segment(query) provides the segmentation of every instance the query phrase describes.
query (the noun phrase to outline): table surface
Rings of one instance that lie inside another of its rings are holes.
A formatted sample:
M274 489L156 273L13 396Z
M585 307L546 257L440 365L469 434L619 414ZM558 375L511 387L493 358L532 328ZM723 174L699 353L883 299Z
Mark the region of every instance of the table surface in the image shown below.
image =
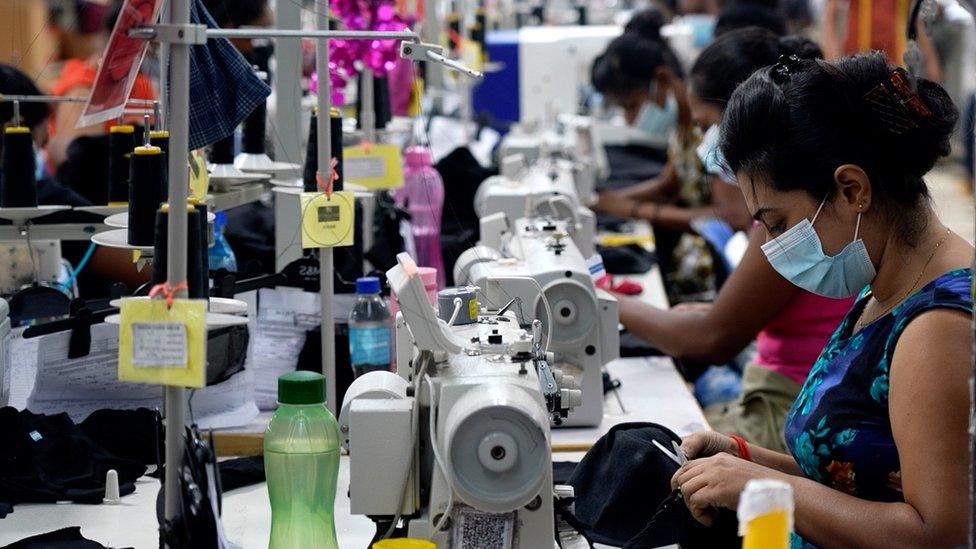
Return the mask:
M620 380L619 401L611 394L606 398L604 419L599 427L553 429L552 440L555 445L590 445L615 424L634 421L651 421L663 424L681 435L708 427L697 403L668 357L618 359L606 366L611 375ZM154 549L158 544L155 504L159 486L157 481L147 478L138 481L135 493L125 497L119 505L43 504L18 504L13 514L0 521L0 546L34 535L69 526L80 526L84 536L108 546ZM270 529L270 510L265 483L263 483L225 493L223 503L223 522L227 539L248 549L267 547ZM335 508L336 526L340 547L367 547L375 529L371 521L364 516L351 516L347 493L349 481L349 461L347 456L341 456ZM667 302L659 273L656 268L640 276L628 277L644 285L642 299L653 305L666 306ZM578 460L584 455L580 452L554 453L553 459L559 461Z

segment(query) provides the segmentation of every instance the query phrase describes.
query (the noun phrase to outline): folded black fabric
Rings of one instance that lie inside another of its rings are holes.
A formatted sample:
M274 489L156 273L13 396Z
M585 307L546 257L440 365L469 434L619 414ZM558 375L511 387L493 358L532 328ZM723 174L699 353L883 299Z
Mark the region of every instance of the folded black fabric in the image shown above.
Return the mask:
M667 151L661 148L639 145L610 145L605 147L610 173L608 179L598 185L598 190L619 189L643 182L660 174L667 162Z
M225 493L231 490L265 482L266 478L265 473L263 456L249 456L219 461L219 468L221 490Z
M672 442L680 443L680 438L668 428L654 423L626 423L614 427L591 447L568 481L575 489L575 514L588 538L595 542L631 548L657 547L677 543L685 547L738 547L734 515L731 519L732 529L728 529L728 515L720 519L721 527L706 528L694 520L680 496L670 488L670 480L678 468L677 464L653 444L655 440L667 448L672 448Z
M126 410L103 409L93 412L77 426L87 437L113 455L120 458L135 461L146 465L157 464L157 447L162 448L163 441L157 439L156 424L156 411L145 408Z
M636 244L621 246L597 246L597 251L601 256L607 273L614 275L641 274L650 270L655 264L657 259L655 254Z
M6 407L0 410L0 502L15 504L23 502L53 503L59 501L70 501L78 503L100 503L104 496L105 480L108 470L115 469L118 474L121 494L126 495L135 491L134 481L145 473L146 467L137 461L121 458L113 454L87 436L65 413L54 415L41 415Z
M107 549L102 544L88 539L81 535L79 526L73 526L46 533L29 537L5 546L1 549Z

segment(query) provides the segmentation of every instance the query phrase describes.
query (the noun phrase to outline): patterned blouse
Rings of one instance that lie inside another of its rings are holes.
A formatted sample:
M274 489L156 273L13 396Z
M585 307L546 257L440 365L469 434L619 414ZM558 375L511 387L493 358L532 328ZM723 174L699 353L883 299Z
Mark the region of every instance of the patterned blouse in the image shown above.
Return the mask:
M909 322L918 315L931 309L951 309L973 314L973 272L969 269L957 269L942 275L914 293L892 310L852 335L852 330L871 294L867 288L859 295L853 307L832 335L808 376L788 415L785 428L786 440L792 454L805 476L833 488L867 500L889 502L904 501L898 450L894 442L888 409L889 369L898 339ZM793 536L793 547L813 547L797 536Z

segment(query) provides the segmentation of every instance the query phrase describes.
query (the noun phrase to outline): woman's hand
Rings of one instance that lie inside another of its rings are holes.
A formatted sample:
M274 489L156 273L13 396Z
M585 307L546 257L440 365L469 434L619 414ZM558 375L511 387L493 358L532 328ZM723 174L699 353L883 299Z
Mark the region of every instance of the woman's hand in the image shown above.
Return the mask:
M682 439L681 448L689 460L704 458L723 453L729 454L739 458L738 446L729 436L713 431L700 431L687 436Z
M737 510L740 495L748 481L754 479L783 479L787 475L726 453L719 453L710 457L688 461L676 472L671 481L672 488L680 488L685 502L695 519L706 525L713 525L717 509Z

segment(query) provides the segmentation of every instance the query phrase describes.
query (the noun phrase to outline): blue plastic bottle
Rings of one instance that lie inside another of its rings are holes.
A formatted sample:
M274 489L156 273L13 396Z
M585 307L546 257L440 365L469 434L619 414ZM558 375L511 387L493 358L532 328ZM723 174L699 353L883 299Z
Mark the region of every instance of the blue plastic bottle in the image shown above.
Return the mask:
M223 211L215 213L214 230L214 240L208 251L208 258L209 268L212 270L223 268L232 272L237 272L237 263L235 255L224 235L224 230L226 226L226 215Z
M391 332L392 324L390 311L380 293L380 283L377 277L361 277L356 280L356 290L358 298L349 317L349 340L351 364L356 376L372 371L390 369L391 359Z

